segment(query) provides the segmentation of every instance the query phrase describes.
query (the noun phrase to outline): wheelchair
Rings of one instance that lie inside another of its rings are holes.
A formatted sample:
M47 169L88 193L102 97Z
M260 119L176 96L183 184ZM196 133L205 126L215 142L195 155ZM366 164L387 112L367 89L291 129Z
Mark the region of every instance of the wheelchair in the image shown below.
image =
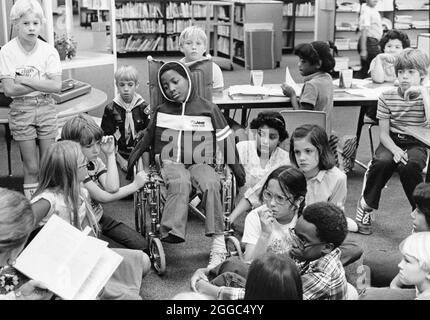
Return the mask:
M165 191L165 185L160 176L160 166L158 160L156 164L151 166L148 175L148 181L143 188L138 191L134 194L134 202L135 224L136 231L140 233L147 239L149 246L150 259L154 268L159 275L163 275L166 271L166 258L161 240L160 227L160 223L163 211L164 201L163 188ZM232 211L234 204L236 192L236 188L235 177L227 165L221 165L217 164L214 169L220 177L221 185L221 199L223 208L224 220L224 234L227 251L227 258L237 256L241 259L243 259L240 242L237 238L233 236L234 231L231 226L228 216ZM203 212L198 209L192 200L188 205L190 211L191 211L204 220L205 216ZM143 169L143 163L141 158L135 167L135 174ZM198 196L194 188L189 199L194 199Z
M143 188L134 194L134 201L135 223L136 231L140 233L148 239L150 258L154 268L159 275L163 275L166 271L166 259L162 243L160 239L160 223L163 212L164 200L163 192L166 188L160 173L160 160L155 157L148 174L148 181ZM227 216L231 213L234 205L236 190L235 178L229 167L223 164L215 164L215 170L220 177L221 185L221 200L223 205L224 221L224 233L227 251L227 257L238 256L241 260L243 257L239 240L232 235L234 231L231 227L230 222ZM212 61L210 56L206 58L187 64L199 95L211 101L212 99ZM158 70L165 63L148 56L148 60L150 104L151 111L158 105L164 102L164 98L160 90L158 83ZM204 213L195 206L192 200L188 205L189 209L203 219L205 219ZM135 174L143 169L143 161L141 157L134 168ZM194 199L198 195L194 189L188 199Z

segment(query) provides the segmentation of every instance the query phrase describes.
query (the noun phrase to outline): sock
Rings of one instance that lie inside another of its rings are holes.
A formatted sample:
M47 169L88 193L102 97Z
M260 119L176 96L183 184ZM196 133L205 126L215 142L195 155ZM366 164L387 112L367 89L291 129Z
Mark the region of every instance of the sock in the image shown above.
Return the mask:
M23 184L24 194L27 199L31 200L32 197L38 186L38 183L36 182L37 183Z
M211 251L214 252L227 252L225 241L224 234L219 234L217 235L213 235L213 239Z

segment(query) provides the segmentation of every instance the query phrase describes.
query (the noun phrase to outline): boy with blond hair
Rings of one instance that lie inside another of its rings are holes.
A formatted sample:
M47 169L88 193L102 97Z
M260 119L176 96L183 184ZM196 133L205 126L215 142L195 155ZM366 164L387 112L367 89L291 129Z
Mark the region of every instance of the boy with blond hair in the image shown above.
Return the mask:
M125 65L118 68L115 74L115 80L119 95L116 96L111 104L106 107L104 113L102 120L101 127L106 135L113 135L117 144L118 149L116 153L116 159L121 169L126 172L127 165L127 161L136 141L139 139L149 122L148 114L145 112L148 106L144 99L136 91L139 85L138 73L135 67L129 65Z
M410 135L405 134L404 128L409 126L428 127L430 118L430 104L429 89L423 86L424 79L427 74L430 63L429 57L423 52L417 49L406 49L397 56L394 65L396 73L400 86L382 93L378 100L377 115L379 122L381 142L376 151L369 168L365 174L363 191L357 206L356 221L358 225L358 232L367 235L372 233L370 215L371 211L378 208L382 189L395 171L399 172L401 183L412 208L416 206L412 196L413 191L418 184L423 181L422 171L426 164L427 156L427 147Z
M4 45L0 52L0 77L5 95L12 98L9 114L9 124L14 140L18 143L23 163L24 182L23 186L25 196L30 200L38 185L38 179L39 161L54 141L57 134L57 117L55 104L51 94L61 91L61 83L62 69L58 52L52 45L38 39L46 19L42 8L39 2L35 0L20 0L15 2L10 13L10 19L17 32L17 36Z
M181 33L179 39L179 47L184 56L180 61L186 64L192 62L197 61L203 58L206 51L207 45L207 38L206 34L203 29L197 26L191 26L184 29ZM217 64L213 62L212 75L213 73L213 88L222 90L224 86L223 76L220 68Z

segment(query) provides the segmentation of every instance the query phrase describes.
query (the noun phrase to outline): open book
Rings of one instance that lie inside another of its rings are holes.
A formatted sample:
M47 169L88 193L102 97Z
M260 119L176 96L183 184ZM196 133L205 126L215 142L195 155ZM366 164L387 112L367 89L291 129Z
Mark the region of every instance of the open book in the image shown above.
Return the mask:
M94 300L121 262L123 258L115 252L107 247L108 243L88 235L89 228L82 232L54 214L37 235L23 251L16 260L15 268L30 278L44 283L49 290L64 299L73 300Z

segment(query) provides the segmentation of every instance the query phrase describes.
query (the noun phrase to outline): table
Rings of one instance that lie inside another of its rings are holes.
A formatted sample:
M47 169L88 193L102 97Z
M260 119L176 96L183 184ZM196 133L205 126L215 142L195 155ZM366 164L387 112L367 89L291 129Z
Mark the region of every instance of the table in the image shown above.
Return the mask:
M423 143L429 148L430 148L430 128L413 126L410 126L403 128L404 130L407 134L412 136ZM425 182L430 182L430 161L428 161L427 164L427 171L426 175Z
M57 124L61 128L67 120L71 117L75 115L93 110L103 106L104 107L107 103L107 97L106 93L96 88L92 88L90 92L86 94L65 102L61 104L56 105L58 121ZM11 144L12 138L9 127L8 123L8 119L9 107L5 107L1 106L0 109L0 124L5 126L5 132L8 157L8 171L10 176L12 174L11 167Z
M368 108L376 108L379 95L384 91L394 87L392 83L377 84L370 82L361 88L341 89L335 89L333 97L334 106L360 106L360 111L357 123L356 135L357 139L357 148L360 140L362 128L364 124L364 117ZM263 98L252 96L246 96L235 99L231 98L228 93L229 88L219 92L213 92L213 102L223 109L227 116L231 110L242 109L241 125L246 128L250 111L252 108L265 108L269 109L278 108L291 108L290 98L283 96L267 96ZM280 84L267 84L263 86L271 89L280 87ZM358 161L356 161L361 166L368 168Z

